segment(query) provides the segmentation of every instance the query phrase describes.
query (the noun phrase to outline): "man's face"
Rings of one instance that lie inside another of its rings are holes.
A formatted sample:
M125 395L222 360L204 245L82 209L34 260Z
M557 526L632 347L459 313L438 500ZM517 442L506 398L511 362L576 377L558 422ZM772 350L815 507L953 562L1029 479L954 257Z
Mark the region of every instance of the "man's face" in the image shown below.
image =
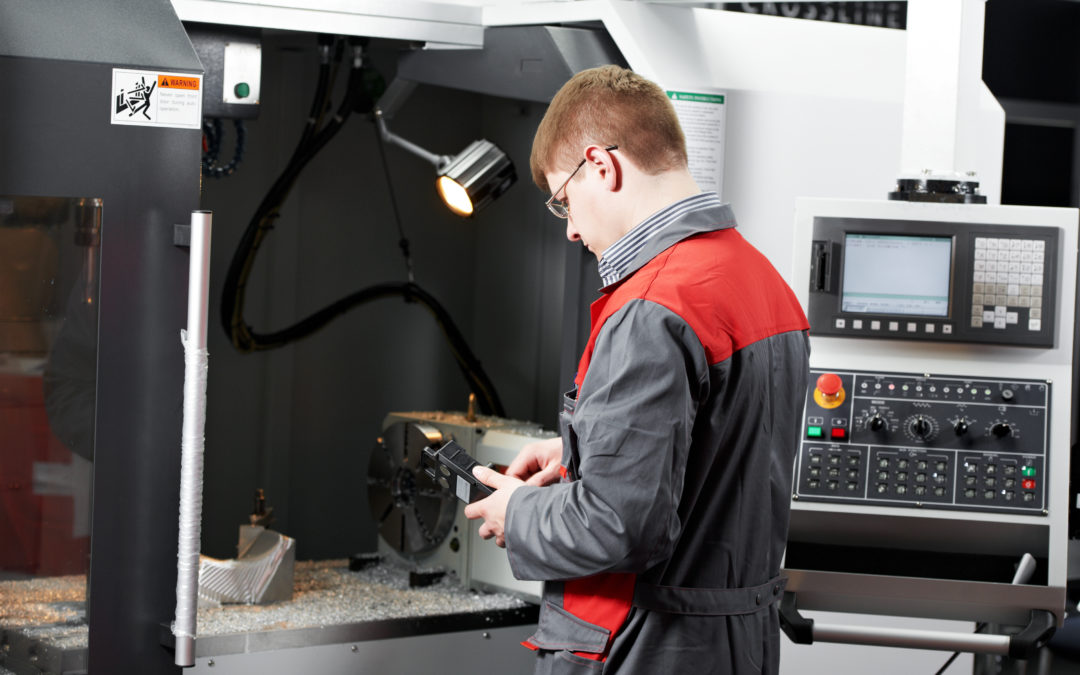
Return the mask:
M558 186L566 183L554 197L568 206L568 217L566 221L566 236L571 242L579 241L599 259L605 250L611 246L619 237L616 224L609 223L608 213L602 206L601 199L604 195L601 182L590 162L586 162L568 182L567 181L574 169L544 172L549 185Z

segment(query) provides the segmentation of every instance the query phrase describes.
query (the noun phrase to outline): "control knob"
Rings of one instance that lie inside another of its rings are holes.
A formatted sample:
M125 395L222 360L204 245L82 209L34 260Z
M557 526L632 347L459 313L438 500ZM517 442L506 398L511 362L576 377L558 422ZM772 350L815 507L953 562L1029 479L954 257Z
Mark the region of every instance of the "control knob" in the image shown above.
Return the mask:
M871 431L877 432L886 429L886 422L883 416L879 413L875 413L868 421L868 426Z
M992 435L999 439L1002 439L1011 436L1012 432L1011 426L1007 423L1003 422L997 422L991 428Z
M965 434L969 429L969 424L965 418L961 417L954 422L953 427L954 431L957 436L961 436Z
M932 432L933 428L931 424L924 416L920 415L911 422L909 427L911 431L916 437L925 438Z

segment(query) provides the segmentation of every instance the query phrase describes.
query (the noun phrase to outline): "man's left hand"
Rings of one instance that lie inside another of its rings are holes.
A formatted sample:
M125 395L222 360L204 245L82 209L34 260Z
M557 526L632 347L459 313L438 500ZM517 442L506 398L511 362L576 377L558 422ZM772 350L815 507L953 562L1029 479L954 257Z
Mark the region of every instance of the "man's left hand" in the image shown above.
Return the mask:
M474 476L487 485L496 489L492 495L468 505L464 509L465 516L470 519L483 519L483 523L479 529L479 535L484 539L495 538L495 543L501 547L505 547L505 538L504 527L507 507L511 494L519 487L526 484L519 479L504 475L486 467L476 466L473 470Z

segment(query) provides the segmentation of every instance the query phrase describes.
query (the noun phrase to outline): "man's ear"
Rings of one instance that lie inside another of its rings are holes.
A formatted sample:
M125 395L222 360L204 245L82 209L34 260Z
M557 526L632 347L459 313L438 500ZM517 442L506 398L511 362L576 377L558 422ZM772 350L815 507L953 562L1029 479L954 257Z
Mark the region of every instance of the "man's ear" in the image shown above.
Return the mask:
M585 155L586 159L602 180L606 189L610 191L616 191L621 188L622 167L618 159L612 151L605 150L602 146L592 145L586 148Z

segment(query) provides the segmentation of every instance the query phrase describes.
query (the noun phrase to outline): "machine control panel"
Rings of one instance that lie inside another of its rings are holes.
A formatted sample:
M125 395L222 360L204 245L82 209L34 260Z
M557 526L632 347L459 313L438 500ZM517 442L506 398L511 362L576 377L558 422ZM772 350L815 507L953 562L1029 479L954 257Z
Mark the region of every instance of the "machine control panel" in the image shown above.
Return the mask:
M1055 228L946 222L927 223L903 220L815 217L811 253L808 313L813 334L863 338L1002 344L1039 347L1053 347L1059 231Z
M970 378L939 375L814 369L810 374L794 488L795 499L922 508L926 507L1046 515L1048 416L1051 384L1038 380Z

